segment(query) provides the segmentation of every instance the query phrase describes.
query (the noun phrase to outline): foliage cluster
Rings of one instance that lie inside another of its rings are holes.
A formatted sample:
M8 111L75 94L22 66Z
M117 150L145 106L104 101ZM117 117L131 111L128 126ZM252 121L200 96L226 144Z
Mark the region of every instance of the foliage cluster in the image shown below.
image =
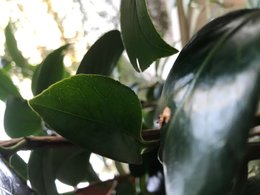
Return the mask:
M180 53L165 82L160 80L151 86L143 88L144 79L135 72L144 71L156 60L175 54L177 50L165 42L156 31L147 11L145 0L122 0L120 10L121 31L111 30L98 39L87 52L78 67L75 75L71 75L64 69L63 58L70 44L64 45L52 52L36 67L29 64L18 49L10 23L5 30L7 50L17 69L23 76L31 79L32 83L31 89L35 97L30 100L24 100L10 78L10 64L0 68L0 99L6 103L4 122L6 133L14 139L1 143L2 167L10 166L9 175L0 172L1 178L9 180L11 184L2 183L3 188L13 194L32 194L53 195L58 194L55 183L56 179L75 187L82 181L89 181L89 186L66 194L141 194L145 195L154 194L199 195L259 194L259 178L255 177L248 179L248 162L260 158L258 134L255 127L259 125L259 117L256 113L259 102L260 80L260 11L256 9L241 10L227 14L212 21L203 27L187 44ZM115 160L120 175L111 180L101 182L89 161L91 152ZM32 150L28 165L17 155L17 151L25 149ZM120 162L128 163L130 174L125 173ZM33 192L24 184L26 180L30 181ZM125 49L130 63L121 55ZM132 77L129 82L123 77L130 73Z

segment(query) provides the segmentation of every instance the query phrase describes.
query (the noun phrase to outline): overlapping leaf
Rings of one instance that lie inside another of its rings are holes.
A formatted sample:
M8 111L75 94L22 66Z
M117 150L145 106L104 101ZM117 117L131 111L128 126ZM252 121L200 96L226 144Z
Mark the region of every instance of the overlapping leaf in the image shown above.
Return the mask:
M6 47L9 53L9 54L18 67L24 68L24 69L28 68L28 63L26 59L23 56L19 50L17 46L17 44L12 28L10 22L5 29Z
M91 153L78 147L72 147L70 148L65 148L57 149L53 151L53 163L55 163L56 169L55 167L56 178L60 180L60 181L64 183L72 186L76 186L80 182L86 181L91 182L96 182L100 180L92 168L91 163L90 165L89 158Z
M164 41L157 32L155 28L152 23L147 11L145 0L122 0L120 12L121 12L121 26L123 42L129 58L134 68L138 71L143 71L149 67L153 61L159 58L169 56L177 52L177 50L173 48Z
M64 45L50 53L45 59L39 66L36 70L33 76L32 89L32 90L35 96L36 95L43 91L43 90L47 88L52 84L62 79L63 78L64 68L63 58L64 56L64 52L68 47L68 45Z
M27 101L17 97L9 96L6 102L6 107L4 117L4 127L7 134L11 137L19 137L28 136L40 132L41 128L41 119L33 112L29 106Z
M31 185L33 190L34 190L40 195L48 195L46 194L58 195L55 183L55 175L53 163L52 158L52 153L50 150L46 149L41 149L43 150L37 150L32 152L28 163L28 174Z
M135 163L139 163L141 159L140 153L141 149L141 114L140 103L137 97L132 90L112 79L106 77L95 75L86 75L82 74L71 77L55 84L30 101L31 107L42 116L45 122L60 134L69 140L86 148L93 152L121 161Z
M93 74L110 75L116 65L116 64L124 49L124 47L121 39L121 35L119 31L117 30L113 30L106 33L94 43L88 51L81 62L77 71L77 74L82 73L89 74Z
M1 68L0 70L0 100L1 100L5 101L8 96L11 95L17 97L21 97L21 96L18 90L10 78Z
M166 183L167 194L184 195L209 195L229 194L239 166L245 153L248 133L259 100L260 82L260 10L242 10L226 15L211 22L200 31L181 52L168 77L165 85L159 107L159 114L167 107L171 110L170 122L163 127L162 150L162 157L165 165Z

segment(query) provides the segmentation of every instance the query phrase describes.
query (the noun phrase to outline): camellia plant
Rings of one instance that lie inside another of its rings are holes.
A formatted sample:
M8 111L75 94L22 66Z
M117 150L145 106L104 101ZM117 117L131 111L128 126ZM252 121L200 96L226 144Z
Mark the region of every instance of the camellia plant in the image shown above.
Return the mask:
M9 194L29 194L52 195L58 194L55 183L56 179L74 187L82 181L88 181L90 186L65 194L93 194L97 195L118 194L136 194L147 195L151 194L184 195L258 195L260 191L260 182L257 176L248 178L248 162L260 159L260 146L257 129L259 122L258 111L260 84L260 10L256 9L239 10L215 19L210 22L197 32L181 51L166 80L145 88L145 98L138 97L143 79L127 66L132 65L136 72L145 71L154 61L176 54L177 50L165 42L156 31L147 11L145 0L122 0L120 9L121 21L121 30L111 30L98 39L87 52L78 67L75 75L69 75L64 71L63 56L70 45L65 45L50 53L41 64L35 67L28 64L17 48L11 24L5 29L7 50L12 59L25 76L31 75L33 98L29 100L24 100L10 78L8 69L0 68L0 97L6 104L4 120L5 131L13 139L1 142L1 159L0 164L1 190ZM93 169L89 160L91 152L129 165L130 174L123 173L108 181L101 181L98 175ZM28 165L17 155L17 150L32 150ZM131 83L124 80L126 74L133 74ZM122 56L124 49L129 59L129 64ZM31 189L25 185L26 179L30 181ZM119 76L113 76L115 69Z

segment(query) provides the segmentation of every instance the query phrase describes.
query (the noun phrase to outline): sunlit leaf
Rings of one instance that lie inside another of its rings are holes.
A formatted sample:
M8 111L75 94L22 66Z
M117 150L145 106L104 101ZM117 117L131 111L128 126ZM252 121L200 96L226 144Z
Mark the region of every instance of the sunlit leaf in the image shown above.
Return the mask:
M19 50L17 46L17 44L12 28L10 22L5 29L5 31L6 47L8 52L11 57L16 64L18 66L22 68L27 68L28 64L27 60L25 59Z
M259 98L260 84L260 10L242 10L226 15L211 22L200 31L181 52L168 77L163 91L158 113L162 113L165 108L170 109L170 121L163 127L162 148L162 159L164 163L166 178L166 189L168 194L185 195L209 195L229 194L237 171L245 154L248 134L255 112Z
M82 73L89 74L93 74L110 75L116 65L118 60L122 53L124 49L122 41L120 32L117 30L112 30L103 35L103 36L96 41L88 51L81 62L77 71L77 74Z
M64 64L63 62L64 52L68 47L70 45L65 45L50 53L39 66L40 66L36 71L34 77L32 86L32 90L35 96L41 92L52 84L62 79L63 78L64 70Z
M49 194L52 195L56 195L58 194L56 189L55 180L55 174L53 166L52 155L52 153L47 149L41 149L43 150L38 150L34 151L31 153L28 165L28 174L31 185L33 190L34 190L40 195L45 195Z
M85 147L91 151L120 161L135 163L139 163L141 159L140 153L141 149L141 113L140 103L137 97L131 89L110 78L96 75L87 75L84 74L71 77L55 84L30 101L30 105L35 111L39 113L46 123L61 135L73 142Z
M34 134L35 134L41 130L41 120L32 110L29 106L27 101L17 97L9 96L6 102L6 107L4 117L4 127L7 134L11 137L19 137L28 136Z
M14 84L13 83L9 76L1 69L0 70L0 100L1 100L5 101L7 97L7 96L12 95L16 97L21 97L21 96L18 90Z
M13 172L7 164L1 154L0 157L0 194L7 195L11 194L28 195L32 195L34 194L30 188Z
M177 52L177 50L172 47L165 42L160 36L153 25L147 11L146 4L145 0L121 0L121 7L120 11L121 15L121 26L123 42L129 58L132 64L137 71L142 71L149 67L152 62L159 58L169 56Z

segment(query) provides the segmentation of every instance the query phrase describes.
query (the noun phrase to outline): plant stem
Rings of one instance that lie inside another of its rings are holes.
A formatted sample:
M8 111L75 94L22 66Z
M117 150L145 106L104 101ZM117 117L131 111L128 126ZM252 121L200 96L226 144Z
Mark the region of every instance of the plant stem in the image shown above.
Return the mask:
M188 21L186 17L183 5L183 0L177 0L176 2L177 6L179 21L181 36L182 47L183 46L185 46L189 39L189 32Z
M70 146L75 145L68 141L64 138L60 136L29 136L31 137L15 138L10 140L0 141L0 147L3 152L4 150L5 156L9 156L15 153L20 150L32 150L40 148L49 148L65 146Z

